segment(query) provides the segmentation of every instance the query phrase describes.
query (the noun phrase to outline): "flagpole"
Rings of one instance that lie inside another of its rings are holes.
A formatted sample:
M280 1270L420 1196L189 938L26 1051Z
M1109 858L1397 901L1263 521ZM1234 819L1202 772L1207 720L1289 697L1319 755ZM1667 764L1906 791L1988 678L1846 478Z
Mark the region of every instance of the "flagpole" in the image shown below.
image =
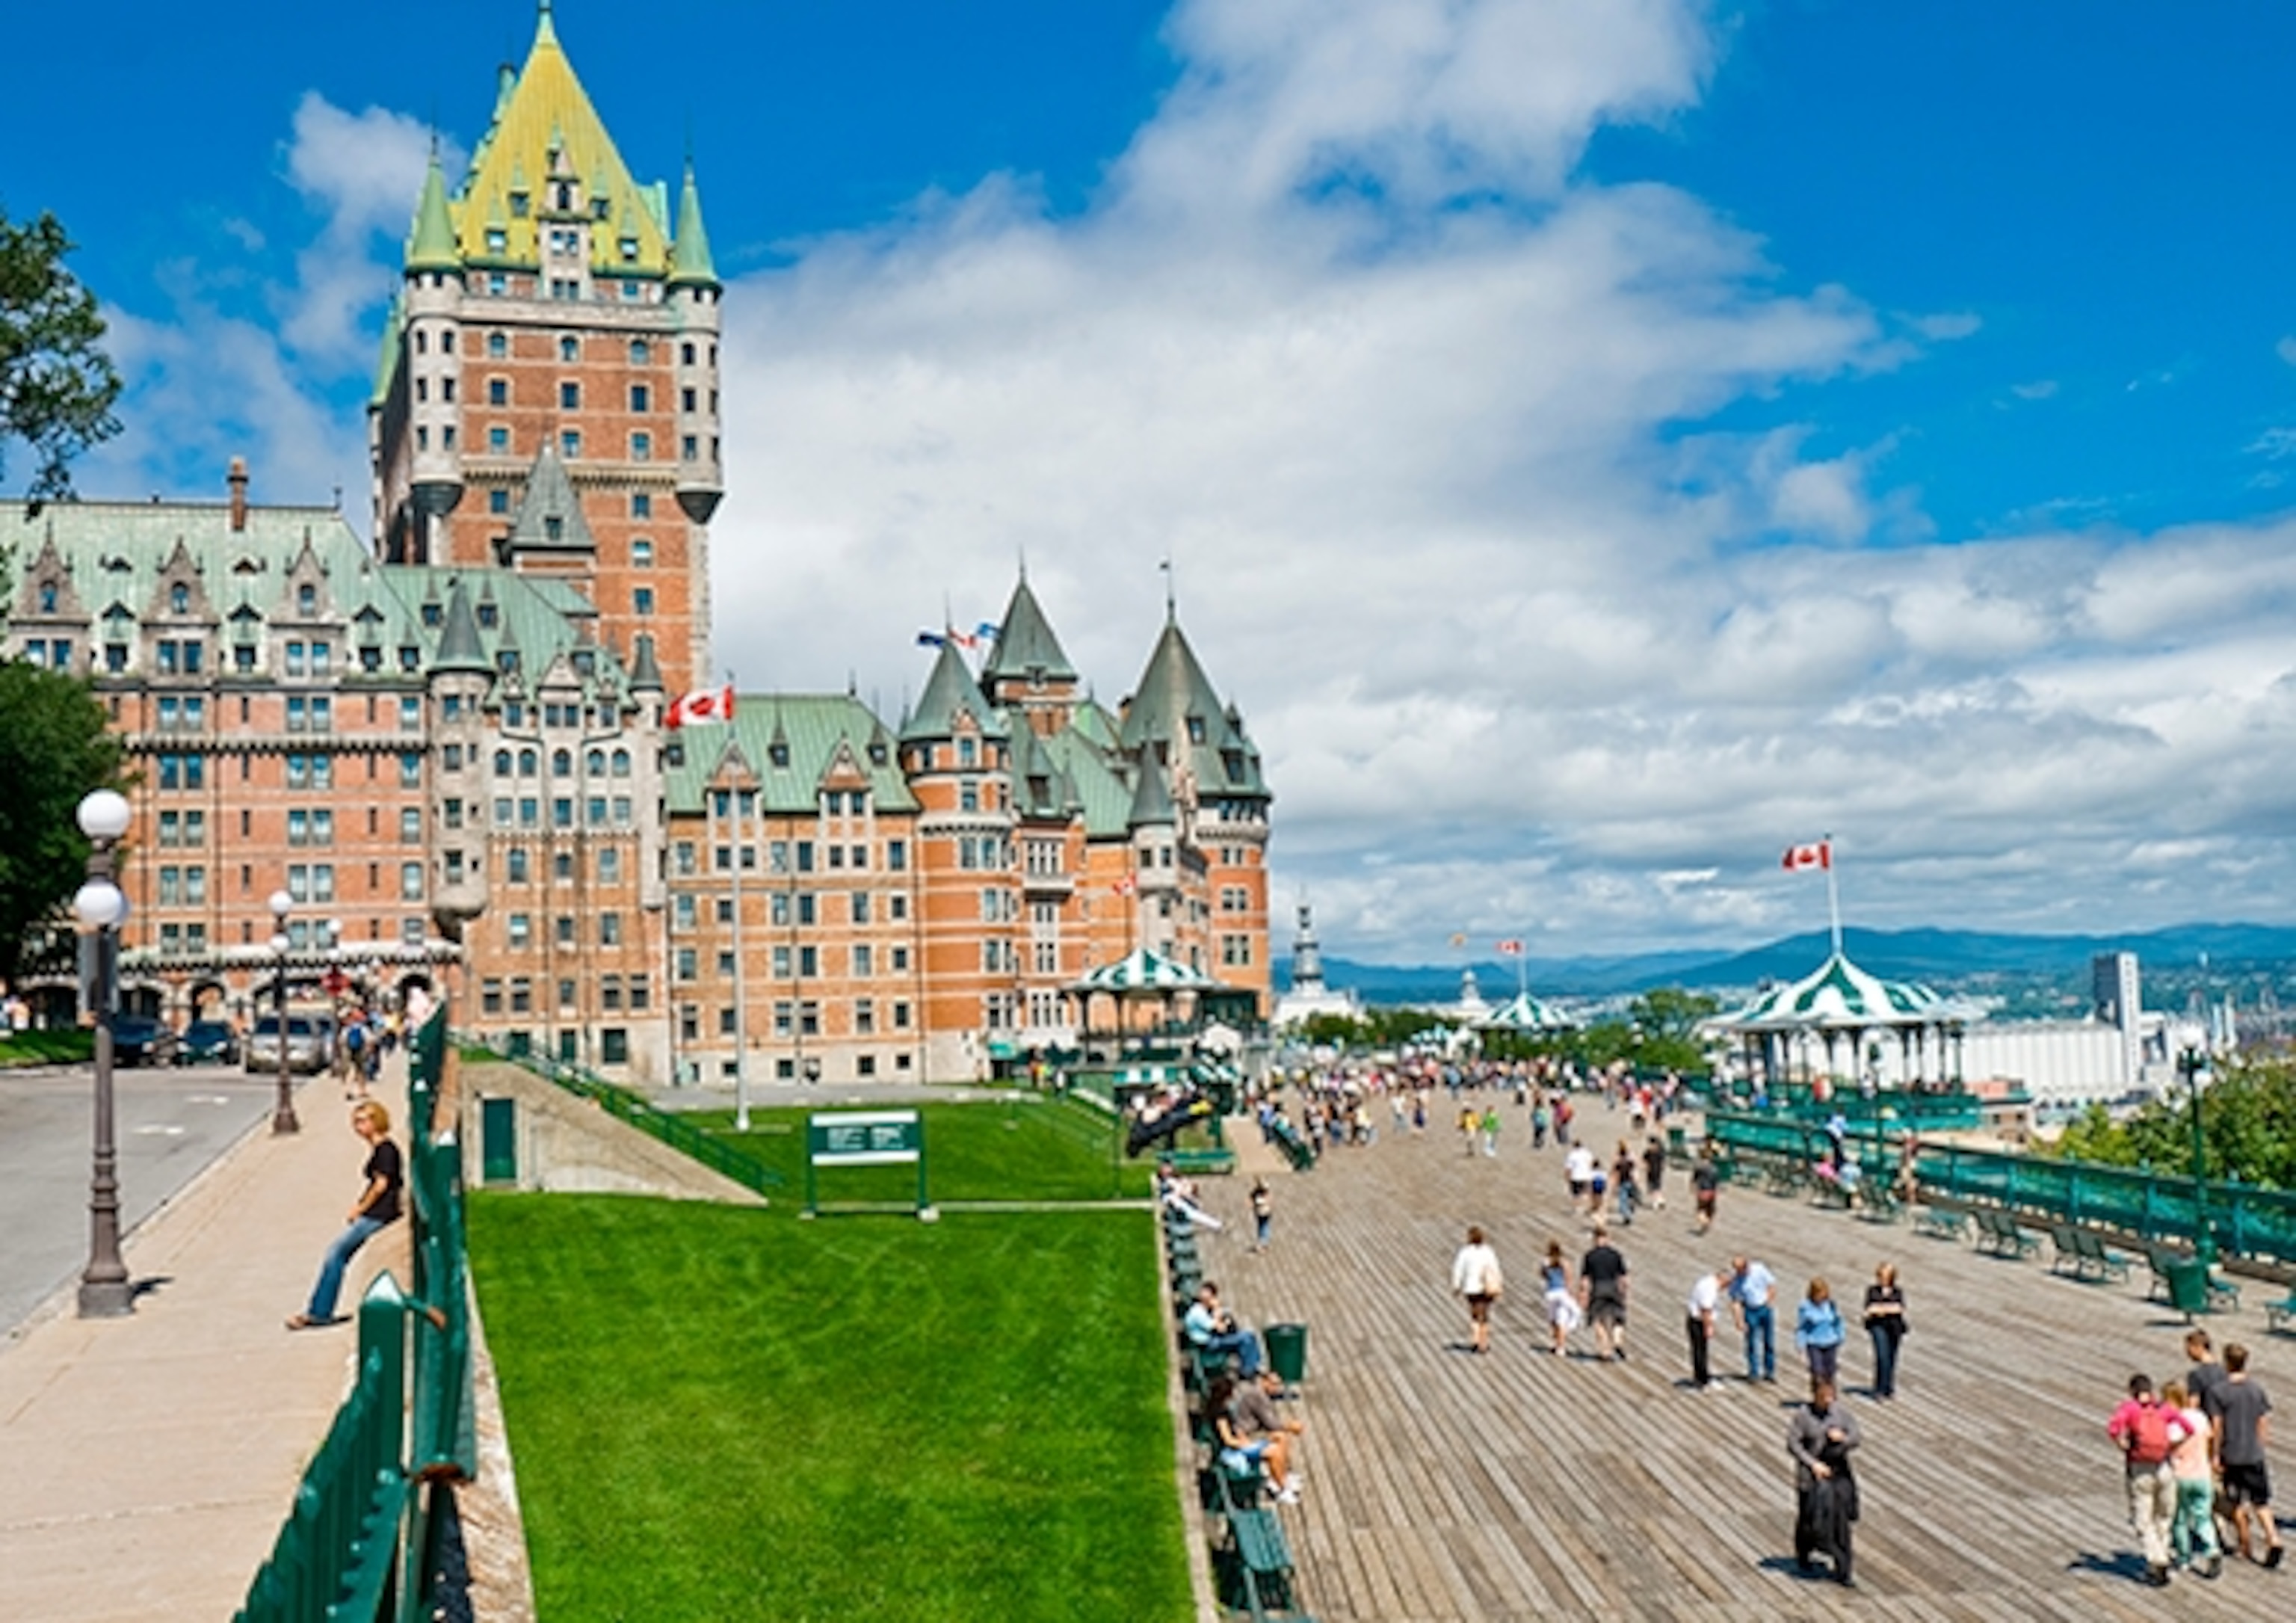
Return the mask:
M1843 943L1836 875L1833 859L1833 836L1829 833L1824 836L1825 869L1827 880L1833 955L1839 957L1843 953Z

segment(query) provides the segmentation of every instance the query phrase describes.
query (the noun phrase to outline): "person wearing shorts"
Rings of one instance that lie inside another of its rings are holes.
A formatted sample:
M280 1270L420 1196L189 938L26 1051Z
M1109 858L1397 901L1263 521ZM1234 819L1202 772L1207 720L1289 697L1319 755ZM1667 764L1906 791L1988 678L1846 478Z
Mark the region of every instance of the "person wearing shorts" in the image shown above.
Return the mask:
M1454 1291L1465 1298L1471 1315L1472 1352L1488 1354L1490 1306L1505 1289L1499 1263L1480 1226L1470 1226L1465 1244L1456 1256L1451 1275Z
M2249 1351L2243 1344L2232 1343L2224 1347L2224 1377L2214 1388L2211 1416L2216 1421L2218 1456L2224 1495L2231 1511L2232 1545L2237 1553L2270 1569L2280 1565L2284 1549L2270 1505L2270 1486L2265 1450L2272 1405L2262 1388L2248 1372ZM2264 1541L2262 1554L2251 1554L2249 1536L2251 1520L2259 1525Z
M1582 1259L1579 1274L1580 1300L1588 1323L1593 1327L1599 1357L1625 1361L1625 1334L1627 1320L1628 1265L1624 1257L1609 1241L1607 1228L1599 1223L1593 1228L1593 1245Z
M1714 1219L1718 1199L1719 1177L1710 1149L1702 1148L1692 1169L1696 1221L1695 1232L1702 1234L1710 1229Z

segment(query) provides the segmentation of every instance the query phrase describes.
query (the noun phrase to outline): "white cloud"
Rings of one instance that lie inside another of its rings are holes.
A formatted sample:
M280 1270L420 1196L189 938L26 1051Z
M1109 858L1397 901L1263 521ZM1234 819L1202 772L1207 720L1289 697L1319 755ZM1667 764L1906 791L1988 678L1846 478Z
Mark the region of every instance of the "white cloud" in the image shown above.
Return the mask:
M1783 844L1835 829L1861 919L2102 928L2202 913L2286 915L2296 900L2285 861L2246 869L2236 889L2164 893L2139 879L2137 853L2187 838L2285 855L2264 810L2296 798L2269 765L2296 737L2285 615L2296 604L2295 530L2200 526L2144 540L2081 532L1956 547L1924 544L1909 494L1873 488L1885 444L1813 458L1805 428L1752 437L1681 432L1733 400L1917 357L1849 292L1788 287L1753 241L1677 190L1592 185L1573 166L1596 123L1663 118L1694 99L1716 54L1698 6L1191 0L1170 25L1185 76L1080 217L1054 218L1018 177L927 200L879 230L800 244L791 268L746 278L727 298L732 490L718 526L719 638L750 678L824 684L856 664L887 699L921 675L907 634L954 591L960 619L996 612L1021 552L1070 651L1115 699L1135 677L1160 611L1155 559L1177 557L1184 619L1218 682L1242 701L1278 791L1278 874L1311 884L1335 950L1408 957L1462 928L1531 935L1535 952L1728 938L1811 923L1812 894L1775 873ZM1926 342L1967 335L1973 316L1910 322Z
M86 490L131 488L141 478L176 490L219 492L226 464L235 454L250 457L259 500L325 502L339 487L364 528L365 439L363 422L336 406L340 385L370 374L379 315L396 283L398 257L427 161L430 134L412 118L374 107L352 114L308 92L299 103L282 156L283 177L301 195L316 222L313 238L294 254L291 276L265 275L265 235L244 218L226 218L218 227L232 247L163 268L159 281L168 307L163 315L114 307L107 311L110 349L127 383L122 435L89 456L78 482ZM460 156L449 147L441 155L451 166Z
M2275 352L2281 359L2292 365L2296 365L2296 334L2281 337L2275 346Z
M2060 383L2054 379L2041 379L2011 385L2011 392L2021 400L2028 401L2038 401L2052 398L2059 392Z

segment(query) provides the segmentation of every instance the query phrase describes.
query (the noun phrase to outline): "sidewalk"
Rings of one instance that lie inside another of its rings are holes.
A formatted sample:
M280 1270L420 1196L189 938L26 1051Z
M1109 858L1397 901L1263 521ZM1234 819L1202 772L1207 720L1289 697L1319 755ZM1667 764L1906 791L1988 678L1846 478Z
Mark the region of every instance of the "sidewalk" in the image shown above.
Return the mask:
M322 1256L358 1193L365 1152L331 1079L321 1076L298 1093L303 1133L279 1140L258 1129L129 1237L125 1250L132 1277L153 1283L125 1320L78 1320L68 1301L0 1355L0 1619L82 1623L229 1619L278 1534L298 1481L348 1385L355 1326L291 1334L283 1321L304 1304ZM383 1267L407 1280L407 1228L402 1221L372 1241L355 1261L345 1289L344 1312ZM392 1111L394 1134L404 1144L402 1058L379 1095Z

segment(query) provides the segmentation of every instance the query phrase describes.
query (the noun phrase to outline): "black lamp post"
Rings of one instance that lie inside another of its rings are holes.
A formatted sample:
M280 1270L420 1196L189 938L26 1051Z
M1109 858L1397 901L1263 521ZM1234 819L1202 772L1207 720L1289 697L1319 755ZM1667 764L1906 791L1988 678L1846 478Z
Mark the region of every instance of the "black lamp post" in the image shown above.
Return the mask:
M2208 1054L2202 1049L2188 1046L2180 1053L2177 1065L2187 1088L2195 1222L2195 1256L2203 1264L2213 1265L2217 1254L2208 1215L2205 1150L2201 1098L2202 1081L2208 1074Z
M270 943L275 953L277 1078L272 1131L275 1136L299 1133L299 1122L294 1108L290 1063L287 961L291 943L286 927L294 902L287 891L275 891L267 900L277 927Z
M112 790L96 790L83 798L76 820L91 844L86 880L73 899L75 915L93 932L94 943L94 1145L90 1198L91 1251L78 1287L78 1312L81 1317L119 1316L133 1313L133 1292L121 1252L113 1086L114 1045L112 1023L116 999L118 928L127 914L127 902L113 877L113 850L130 825L132 814L127 799Z

